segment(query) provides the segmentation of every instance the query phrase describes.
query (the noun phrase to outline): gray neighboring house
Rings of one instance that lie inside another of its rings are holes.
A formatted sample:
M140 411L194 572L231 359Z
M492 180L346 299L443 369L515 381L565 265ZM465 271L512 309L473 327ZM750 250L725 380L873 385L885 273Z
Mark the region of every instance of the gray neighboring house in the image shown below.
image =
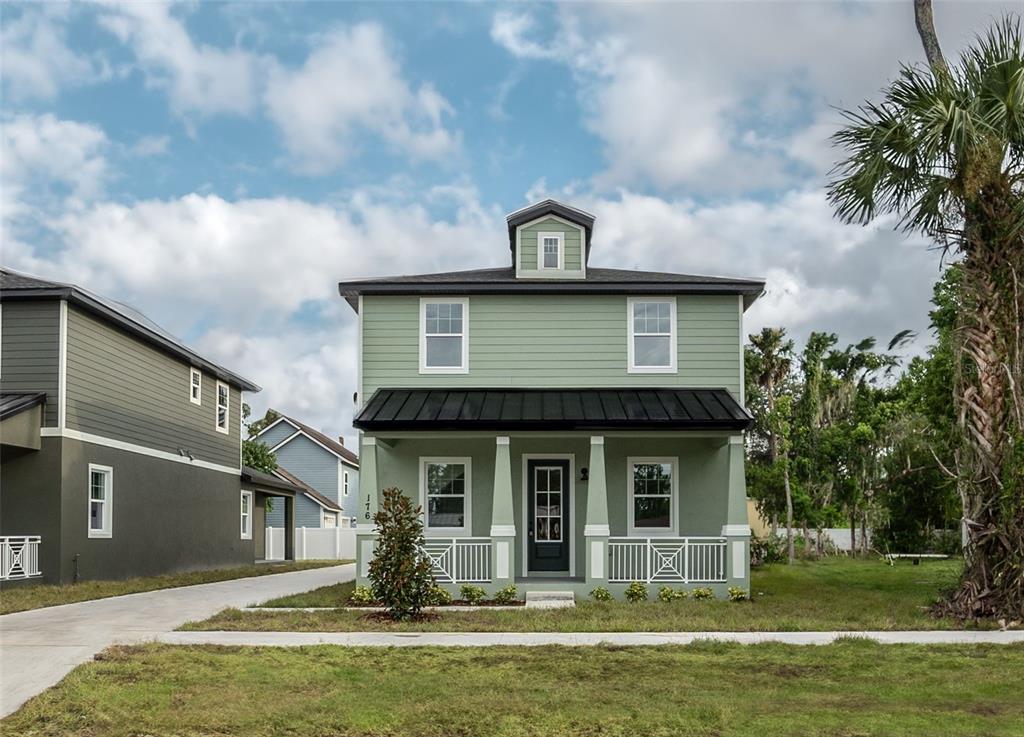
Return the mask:
M304 493L296 496L295 527L350 527L355 516L358 485L359 462L357 455L343 445L341 439L335 439L293 418L282 415L258 434L258 439L266 443L276 455L279 468L315 493ZM272 511L267 513L267 526L282 527L283 515L280 505L274 504Z
M204 358L132 308L77 287L0 268L0 581L35 578L54 583L160 574L172 571L250 564L264 557L265 503L269 496L281 497L280 512L288 521L285 558L293 558L295 497L302 489L280 478L241 466L241 411L243 391L260 391L254 383Z

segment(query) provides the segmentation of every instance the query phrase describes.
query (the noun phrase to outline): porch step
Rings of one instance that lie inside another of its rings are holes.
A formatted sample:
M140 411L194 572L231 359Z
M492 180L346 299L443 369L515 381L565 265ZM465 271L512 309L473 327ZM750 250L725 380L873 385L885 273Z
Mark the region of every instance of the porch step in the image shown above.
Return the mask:
M573 592L569 591L527 591L525 596L526 608L570 608L575 607L575 600Z

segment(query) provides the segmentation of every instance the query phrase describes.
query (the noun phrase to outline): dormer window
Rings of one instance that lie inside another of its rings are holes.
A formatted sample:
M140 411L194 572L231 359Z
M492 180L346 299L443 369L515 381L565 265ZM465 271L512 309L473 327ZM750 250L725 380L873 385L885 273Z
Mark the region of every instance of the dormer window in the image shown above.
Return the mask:
M540 244L540 267L543 269L563 269L562 233L539 233L538 240Z

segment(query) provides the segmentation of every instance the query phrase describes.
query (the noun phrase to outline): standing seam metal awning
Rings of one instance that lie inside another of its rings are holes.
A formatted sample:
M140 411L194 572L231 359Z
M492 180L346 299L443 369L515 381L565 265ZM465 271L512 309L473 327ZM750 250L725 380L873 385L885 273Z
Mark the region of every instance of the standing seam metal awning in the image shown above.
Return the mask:
M452 389L434 388L430 389L378 389L352 423L356 428L367 431L464 430L726 430L735 431L749 429L753 419L726 389L648 388L580 389Z

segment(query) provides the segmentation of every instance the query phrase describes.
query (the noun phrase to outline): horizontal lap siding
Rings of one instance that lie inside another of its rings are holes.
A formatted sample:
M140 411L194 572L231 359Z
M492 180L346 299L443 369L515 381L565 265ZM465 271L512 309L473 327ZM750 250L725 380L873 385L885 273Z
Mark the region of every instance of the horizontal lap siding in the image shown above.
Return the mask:
M281 421L261 434L258 438L269 446L273 447L285 440L296 432L296 428L292 425L285 421Z
M740 376L740 326L738 297L731 295L682 295L677 297L678 347L678 372L674 374L628 374L627 369L627 311L625 295L473 295L469 297L469 373L465 375L419 375L418 297L367 296L363 298L363 396L369 398L378 387L456 387L481 386L548 387L653 386L724 387L738 397Z
M539 269L538 250L538 232L551 232L563 234L563 246L565 250L564 261L564 270L579 271L582 267L582 247L580 230L554 219L546 219L523 228L520 232L520 269L525 270Z
M57 426L58 419L60 301L4 302L2 306L2 344L0 348L0 386L4 392L46 392L46 402L43 422L45 426Z
M237 388L230 387L229 434L216 432L216 378L204 372L202 379L201 406L189 401L190 366L73 307L68 309L67 401L67 425L69 429L176 454L179 448L191 451L196 459L238 468L240 448L241 394Z
M338 461L336 456L320 447L303 435L299 435L274 452L279 465L322 494L336 502L338 501Z

